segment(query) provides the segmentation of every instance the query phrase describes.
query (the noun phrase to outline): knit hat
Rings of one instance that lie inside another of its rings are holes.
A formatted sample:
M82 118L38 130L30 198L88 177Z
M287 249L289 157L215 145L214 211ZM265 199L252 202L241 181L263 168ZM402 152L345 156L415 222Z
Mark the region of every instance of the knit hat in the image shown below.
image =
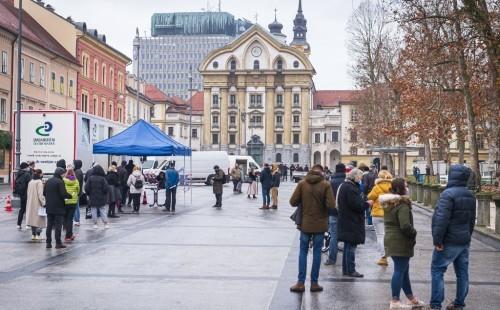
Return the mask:
M335 168L335 172L338 173L344 173L346 169L345 165L342 163L340 163L336 165Z
M25 169L29 167L28 163L24 162L23 161L20 165L20 169Z

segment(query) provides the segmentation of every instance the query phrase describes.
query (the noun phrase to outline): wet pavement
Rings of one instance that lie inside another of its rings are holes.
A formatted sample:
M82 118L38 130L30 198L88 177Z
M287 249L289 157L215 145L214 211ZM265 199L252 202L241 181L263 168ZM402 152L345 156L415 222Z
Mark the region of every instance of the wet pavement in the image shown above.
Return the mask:
M210 187L194 186L190 204L191 193L179 190L177 212L174 216L163 212L161 208L141 207L141 215L125 214L118 219L113 219L110 229L93 229L91 221L82 219L82 225L75 228L78 237L66 250L46 249L44 242L31 243L30 232L15 230L16 213L0 213L0 309L221 309L388 309L392 264L387 268L378 267L375 263L379 256L373 231L368 232L368 242L357 250L357 269L366 275L364 279L352 279L341 276L341 266L321 266L320 282L326 290L321 293L294 294L289 292L289 288L296 280L297 268L298 233L288 216L294 211L287 203L295 184L283 182L280 191L281 206L279 210L259 211L261 200L248 200L245 195L233 195L229 184L225 186L222 210L212 208L214 200ZM467 309L500 309L500 249L475 239L472 245L470 275L471 285ZM427 302L430 294L430 259L432 252L429 213L415 208L414 216L418 232L415 258L411 262L411 275L414 293ZM447 298L454 295L454 275L451 268L447 275Z

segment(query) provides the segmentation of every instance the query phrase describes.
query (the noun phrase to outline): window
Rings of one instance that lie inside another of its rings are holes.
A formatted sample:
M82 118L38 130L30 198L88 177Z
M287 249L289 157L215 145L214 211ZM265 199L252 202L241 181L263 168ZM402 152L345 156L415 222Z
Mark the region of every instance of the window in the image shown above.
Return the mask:
M255 60L253 65L253 69L256 70L260 70L260 62L257 60Z
M119 92L123 93L123 77L122 73L118 73L118 80Z
M277 106L282 107L283 105L283 95L281 94L277 94L276 97L276 102Z
M293 63L293 67L295 68L299 68L299 62L298 61L294 61Z
M219 144L219 136L216 132L215 134L212 134L212 144Z
M300 95L298 94L294 94L293 97L293 105L296 106L300 106Z
M358 153L357 147L351 147L350 150L350 154L353 155L357 155Z
M321 143L321 137L320 133L315 133L314 136L314 143Z
M297 153L293 153L293 161L294 163L298 163L299 161L299 154Z
M97 98L93 98L92 112L95 116L96 115L98 114L97 107Z
M1 149L0 152L0 169L5 169L5 155L6 151L3 149Z
M217 115L213 115L212 118L212 127L217 128L218 128L219 118Z
M198 133L197 129L192 129L192 138L197 139L198 138L198 134L196 133Z
M82 70L83 76L88 78L89 74L89 57L87 55L83 55L82 58Z
M72 98L73 97L73 93L74 81L72 80L69 81L68 96Z
M114 89L114 71L112 68L110 71L110 83L109 81L110 87L113 91Z
M1 68L1 73L6 74L7 74L8 68L8 55L6 51L2 51Z
M276 127L282 127L283 125L283 116L281 115L277 115L276 118Z
M60 83L59 87L60 85L59 91L61 95L64 95L64 77L62 76L60 76Z
M283 144L283 138L282 134L276 134L276 144Z
M51 72L51 79L50 84L51 82L50 89L51 91L55 91L55 82L56 76L55 72Z
M260 115L253 115L252 117L251 115L250 124L252 126L261 126L262 124L262 116Z
M229 137L229 144L236 144L236 135L234 134L230 134Z
M232 106L236 106L236 95L232 94L230 96L230 105Z
M34 83L35 77L34 67L34 63L30 62L29 67L29 81L30 83Z
M214 69L218 69L219 65L217 61L214 61L213 63L213 67Z
M229 119L229 123L233 125L237 124L236 123L236 116L232 115L231 115Z
M281 163L282 161L282 157L281 153L276 153L275 160L276 162Z
M40 66L40 86L45 87L45 68L44 66Z
M174 127L168 127L168 135L170 136L174 136Z
M212 105L214 106L218 106L219 102L219 98L218 94L213 94L212 97Z
M0 122L2 123L6 123L7 103L5 98L0 98Z
M106 85L106 66L104 63L102 66L102 74L101 81L103 85Z
M105 117L106 103L105 99L102 99L100 109L101 107L100 111L100 115L101 117Z
M253 94L251 95L250 96L250 107L255 107L262 106L262 95L260 94Z
M24 80L24 67L25 61L24 63L24 58L22 58L21 61L21 80Z
M86 113L88 112L88 95L82 93L81 98L81 110Z
M357 142L357 131L352 129L350 131L350 142Z
M331 141L334 142L339 142L339 132L337 131L332 131L331 134Z
M236 60L232 59L234 60L231 60L230 65L230 69L231 71L235 71L236 69Z
M299 144L300 142L300 134L298 133L294 133L293 136L293 144Z
M485 143L483 135L479 134L476 134L477 148L480 149L485 149Z
M283 69L283 62L280 58L277 62L277 69L278 71L282 71Z
M119 122L123 122L122 109L121 107L118 107L118 120Z
M351 109L351 122L356 122L358 117L357 112L357 110L355 109Z
M300 115L293 115L293 126L295 127L299 127L300 125Z
M110 102L109 105L108 115L108 119L114 120L113 119L113 103Z
M99 70L98 61L96 60L94 60L94 79L97 83L98 81L98 77L99 73L98 75Z

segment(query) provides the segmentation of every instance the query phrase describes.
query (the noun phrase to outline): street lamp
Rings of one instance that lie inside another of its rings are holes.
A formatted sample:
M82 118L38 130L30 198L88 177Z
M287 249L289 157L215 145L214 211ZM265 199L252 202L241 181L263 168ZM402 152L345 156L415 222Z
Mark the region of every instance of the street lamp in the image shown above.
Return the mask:
M15 143L16 141L15 154L15 160L16 170L20 169L21 142L21 119L20 115L21 111L21 79L22 65L21 61L22 57L22 19L23 15L22 0L19 0L18 22L18 39L17 37L18 45L18 61L17 84L17 93L16 108L17 112L16 117L16 136Z
M241 120L243 123L243 141L240 141L240 150L241 148L241 142L243 142L243 147L245 147L246 141L246 117L247 113L244 111L240 112ZM241 151L240 152L241 154Z
M138 26L136 29L136 37L134 43L134 49L136 49L137 65L137 73L136 71L137 77L137 85L136 90L137 94L136 111L136 121L140 120L139 119L140 113L139 111L140 107L140 59L140 40Z

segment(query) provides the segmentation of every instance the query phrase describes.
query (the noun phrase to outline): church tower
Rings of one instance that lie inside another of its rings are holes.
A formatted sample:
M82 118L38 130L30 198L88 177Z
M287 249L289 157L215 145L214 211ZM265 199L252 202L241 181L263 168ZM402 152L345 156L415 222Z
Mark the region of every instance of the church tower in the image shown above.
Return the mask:
M310 55L310 47L308 43L306 38L307 30L307 21L304 16L302 8L302 2L303 1L299 0L299 4L298 9L296 16L294 20L294 28L293 26L294 36L292 43L291 41L291 46L301 49L305 54Z
M277 21L277 17L276 13L277 11L275 8L275 21L268 25L269 30L272 35L281 42L281 43L286 44L286 35L282 33L283 26L284 25Z

